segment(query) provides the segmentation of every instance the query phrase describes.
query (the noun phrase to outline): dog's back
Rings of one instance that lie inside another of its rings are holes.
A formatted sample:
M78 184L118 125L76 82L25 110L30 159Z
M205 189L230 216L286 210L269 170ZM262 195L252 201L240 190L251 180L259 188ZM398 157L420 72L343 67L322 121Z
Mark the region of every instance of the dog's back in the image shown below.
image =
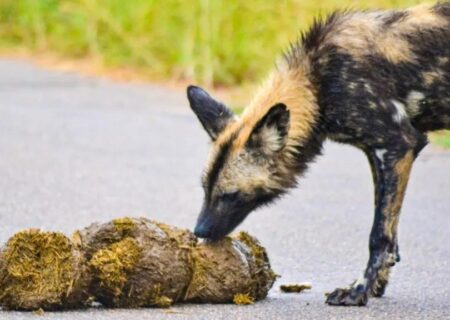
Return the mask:
M422 5L405 10L364 12L337 12L324 21L318 21L302 39L302 48L297 53L294 49L288 56L288 63L292 64L299 63L299 59L308 58L316 84L319 89L319 103L329 124L328 128L333 138L333 125L344 116L347 120L352 117L365 118L369 117L370 109L391 108L398 118L408 117L413 125L422 132L432 130L450 128L450 2L433 5ZM338 140L345 137L335 135Z

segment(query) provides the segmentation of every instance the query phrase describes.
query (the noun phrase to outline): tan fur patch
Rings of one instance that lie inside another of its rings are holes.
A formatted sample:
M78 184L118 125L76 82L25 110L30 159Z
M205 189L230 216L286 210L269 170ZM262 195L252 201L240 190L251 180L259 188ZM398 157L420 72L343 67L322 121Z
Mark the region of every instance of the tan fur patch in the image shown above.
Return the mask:
M395 63L412 60L413 58L408 42L400 37L400 32L394 26L388 30L381 30L383 23L382 17L386 13L378 12L370 13L358 13L348 14L344 19L333 36L331 41L353 56L356 59L362 59L376 48L379 52L389 60Z
M393 32L389 32L385 37L378 37L377 46L381 54L385 56L387 60L396 63L412 61L415 58L411 51L409 44L406 40L398 38L400 37Z
M441 64L441 66L447 64L449 62L449 58L444 56L442 56L438 58L438 62L440 66Z
M275 180L270 178L271 176L268 166L252 163L250 159L244 159L250 157L244 153L242 153L230 161L222 171L221 174L219 186L219 192L227 193L236 191L240 191L244 193L252 193L257 188L279 188L280 186Z
M318 106L312 89L312 85L306 75L306 70L288 70L281 72L276 72L272 73L243 113L241 123L242 129L233 147L236 152L243 148L256 124L269 110L273 106L278 103L284 103L290 112L290 126L286 145L286 149L292 148L302 143L311 133L312 128L316 121L318 110Z
M397 177L397 189L395 193L391 198L388 205L385 209L384 212L386 216L386 228L387 236L391 239L395 238L400 212L404 197L412 166L414 159L413 151L408 151L402 159L397 162L394 169L396 173Z
M422 73L422 78L423 76L426 85L429 86L433 84L435 82L443 78L443 73L440 71L433 70L435 71L433 71L427 71Z
M422 4L417 6L416 6L406 10L408 12L408 16L403 25L403 28L407 29L410 28L415 28L419 27L424 28L432 28L441 27L447 25L448 21L443 16L438 14L433 11L433 5L427 4Z
M415 57L408 42L403 36L414 32L421 29L441 27L447 25L448 21L443 17L433 12L431 5L420 5L406 10L408 16L394 23L387 29L383 29L383 18L392 12L386 11L387 12L351 13L347 14L341 18L342 20L338 25L331 37L331 42L337 45L343 50L350 54L356 59L362 59L376 49L390 61L396 63L413 61Z
M380 292L387 284L389 280L390 270L392 268L382 265L384 266L381 266L377 273L377 276L372 286L371 290L371 294L377 296Z
M335 44L357 59L369 53L371 48L368 44L370 42L374 42L379 27L379 23L373 14L371 15L360 13L349 13L342 17L341 21L331 35L330 42Z

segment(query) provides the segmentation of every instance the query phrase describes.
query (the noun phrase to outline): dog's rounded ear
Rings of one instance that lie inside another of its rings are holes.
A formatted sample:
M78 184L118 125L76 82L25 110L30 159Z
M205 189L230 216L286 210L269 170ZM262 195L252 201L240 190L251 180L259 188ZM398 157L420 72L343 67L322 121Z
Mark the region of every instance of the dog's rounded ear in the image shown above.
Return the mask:
M227 125L229 122L234 120L235 116L232 111L228 109L225 105L213 99L206 91L199 87L190 85L187 89L187 95L191 108L197 116L202 125L214 142L217 137Z
M290 113L287 107L282 103L278 103L270 108L268 112L259 120L253 129L249 139L247 143L247 147L252 148L257 148L265 154L270 155L280 150L285 146L289 129L290 119Z

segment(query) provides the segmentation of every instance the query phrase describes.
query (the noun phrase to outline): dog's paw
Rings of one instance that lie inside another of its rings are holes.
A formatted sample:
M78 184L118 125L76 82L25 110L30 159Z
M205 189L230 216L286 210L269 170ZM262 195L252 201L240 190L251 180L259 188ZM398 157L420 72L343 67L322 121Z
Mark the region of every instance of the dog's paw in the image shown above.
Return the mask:
M366 292L359 290L355 288L344 289L338 288L333 291L332 293L328 294L326 301L327 305L340 306L365 306L368 301L368 296Z

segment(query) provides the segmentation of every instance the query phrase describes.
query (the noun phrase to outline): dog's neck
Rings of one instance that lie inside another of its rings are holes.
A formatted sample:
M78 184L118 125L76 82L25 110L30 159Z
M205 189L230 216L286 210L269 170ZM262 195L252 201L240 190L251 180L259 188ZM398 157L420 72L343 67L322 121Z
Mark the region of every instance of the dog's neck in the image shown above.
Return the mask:
M278 103L282 103L286 105L290 112L290 122L287 142L285 147L281 152L277 161L283 162L288 176L291 176L294 181L287 182L287 186L295 185L295 180L294 176L303 173L306 169L308 164L315 156L319 154L324 140L324 136L319 129L320 113L315 90L309 78L308 70L298 68L294 70L285 68L285 70L277 70L272 73L258 91L249 105L244 111L242 118L242 122L243 128L253 128L256 122L263 117L272 106Z

